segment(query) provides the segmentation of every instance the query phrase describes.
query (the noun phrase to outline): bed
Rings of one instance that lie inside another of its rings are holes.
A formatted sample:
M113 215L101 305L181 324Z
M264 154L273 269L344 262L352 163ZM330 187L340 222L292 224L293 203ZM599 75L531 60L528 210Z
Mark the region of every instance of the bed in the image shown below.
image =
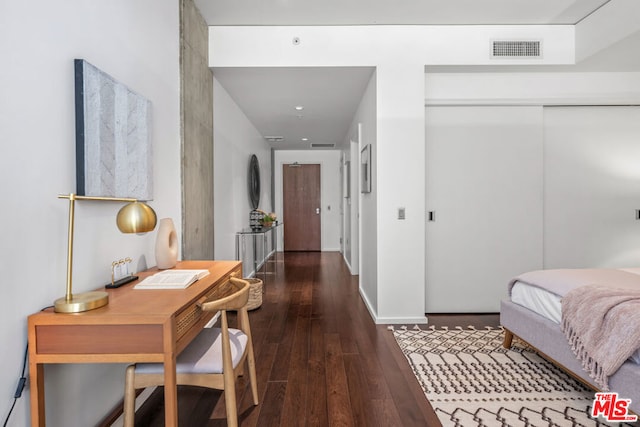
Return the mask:
M526 273L515 278L509 284L509 299L501 301L500 321L505 330L504 347L510 348L513 336L520 338L536 349L543 355L595 390L607 390L617 392L621 398L631 399L630 409L636 414L640 414L640 348L635 348L630 356L620 361L621 365L611 374L606 376L605 383L591 375L583 368L583 363L575 354L563 330L562 301L569 308L570 298L580 294L586 295L594 285L606 283L612 288L623 288L634 296L640 295L640 268L636 269L571 269L543 270ZM639 325L630 329L638 331ZM638 318L635 311L631 318ZM625 319L625 326L629 322Z

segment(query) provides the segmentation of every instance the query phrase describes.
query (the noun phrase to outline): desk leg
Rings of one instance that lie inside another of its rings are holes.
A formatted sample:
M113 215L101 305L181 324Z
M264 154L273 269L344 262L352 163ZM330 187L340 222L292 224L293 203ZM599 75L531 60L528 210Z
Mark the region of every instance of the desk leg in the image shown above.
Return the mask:
M31 427L45 427L45 412L44 379L44 365L35 363L30 361L29 366L30 388L31 421ZM30 360L34 359L30 356Z
M165 349L164 360L164 386L165 420L165 427L178 427L177 392L176 365L175 343L174 339L175 335L173 326L169 326L165 331L165 341L164 345Z

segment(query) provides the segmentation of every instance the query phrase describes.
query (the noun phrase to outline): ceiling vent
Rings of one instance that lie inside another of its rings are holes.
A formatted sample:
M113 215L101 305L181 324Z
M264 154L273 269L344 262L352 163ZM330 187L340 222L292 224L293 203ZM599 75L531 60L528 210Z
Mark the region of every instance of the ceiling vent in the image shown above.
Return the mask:
M333 143L311 143L310 146L312 148L335 148L335 144Z
M263 137L269 142L273 143L276 142L280 142L284 141L284 137L280 136L267 136Z
M510 58L542 58L542 43L540 40L518 41L500 40L502 41L492 41L491 54L491 58L503 58L501 59Z

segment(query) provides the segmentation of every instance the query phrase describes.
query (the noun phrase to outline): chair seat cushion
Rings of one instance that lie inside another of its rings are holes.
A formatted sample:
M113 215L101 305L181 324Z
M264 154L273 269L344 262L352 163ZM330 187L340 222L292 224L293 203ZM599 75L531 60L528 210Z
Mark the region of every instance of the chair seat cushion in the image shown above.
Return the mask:
M205 328L198 335L185 349L178 357L176 363L176 370L178 374L185 373L219 374L223 372L222 359L222 336L220 328ZM247 345L247 336L241 331L237 329L229 328L229 332L233 367L236 368ZM136 373L147 374L157 374L163 372L163 364L159 363L138 363L136 366Z

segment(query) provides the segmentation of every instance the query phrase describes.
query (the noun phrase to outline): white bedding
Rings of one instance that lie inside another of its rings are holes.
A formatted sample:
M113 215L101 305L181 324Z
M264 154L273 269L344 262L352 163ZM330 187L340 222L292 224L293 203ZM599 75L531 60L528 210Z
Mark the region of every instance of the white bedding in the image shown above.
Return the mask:
M546 318L558 324L561 322L561 297L544 289L526 284L521 282L516 282L512 289L511 298L512 302L525 307ZM638 349L630 359L636 364L640 364L640 349ZM623 270L636 274L640 274L640 268L625 269Z

